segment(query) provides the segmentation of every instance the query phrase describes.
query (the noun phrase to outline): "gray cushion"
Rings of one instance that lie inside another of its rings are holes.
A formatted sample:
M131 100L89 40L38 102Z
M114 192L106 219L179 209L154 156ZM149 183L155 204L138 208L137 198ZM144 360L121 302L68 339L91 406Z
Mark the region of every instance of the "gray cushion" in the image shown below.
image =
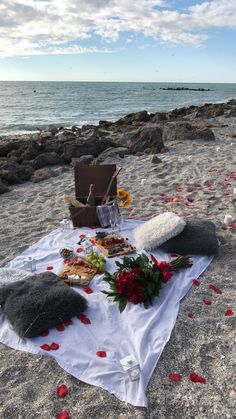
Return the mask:
M170 239L160 246L161 249L168 253L176 253L180 255L188 254L197 255L215 255L218 253L219 245L215 229L215 225L209 221L192 219L187 221L186 226L182 232L178 235Z
M32 275L25 279L7 285L3 285L0 289L0 305L3 313L11 324L15 332L21 337L32 337L37 336L46 329L56 326L56 324L63 322L83 311L87 308L87 301L78 293L64 284L62 280L52 272L44 272L37 275Z

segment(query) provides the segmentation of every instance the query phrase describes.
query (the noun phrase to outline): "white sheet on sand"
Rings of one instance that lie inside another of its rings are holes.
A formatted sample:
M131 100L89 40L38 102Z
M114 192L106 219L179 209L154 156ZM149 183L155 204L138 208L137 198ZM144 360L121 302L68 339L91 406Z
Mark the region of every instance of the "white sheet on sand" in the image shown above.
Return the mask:
M212 257L192 256L193 265L190 269L182 270L171 278L170 282L164 285L160 293L160 297L155 299L153 306L145 310L142 305L128 304L124 312L120 314L116 303L109 301L101 291L109 287L101 275L95 276L90 285L94 292L88 295L80 288L73 288L87 298L89 305L86 314L91 321L90 325L83 324L76 318L71 319L74 323L61 332L51 328L47 337L37 337L23 341L16 335L3 315L0 315L0 342L18 350L54 357L60 366L77 378L87 383L102 387L121 400L136 406L147 406L147 399L145 393L149 381L162 352L169 339L178 314L180 300L186 295L192 284L192 279L197 278L210 264ZM55 274L59 272L63 264L58 252L63 247L77 243L81 233L93 235L95 231L88 228L60 232L58 229L43 238L9 263L6 268L22 268L24 259L29 256L35 257L37 262L37 272L43 272L48 265L53 265ZM120 365L120 359L128 355L134 355L140 364L141 370L140 380L131 381ZM125 221L122 232L133 244L132 231L141 221ZM39 347L44 344L50 344L54 342L60 345L57 351L46 352ZM158 260L168 260L171 256L159 250L152 252ZM116 257L107 261L107 269L111 272L115 270L115 263ZM101 358L96 355L96 351L106 351L107 357Z

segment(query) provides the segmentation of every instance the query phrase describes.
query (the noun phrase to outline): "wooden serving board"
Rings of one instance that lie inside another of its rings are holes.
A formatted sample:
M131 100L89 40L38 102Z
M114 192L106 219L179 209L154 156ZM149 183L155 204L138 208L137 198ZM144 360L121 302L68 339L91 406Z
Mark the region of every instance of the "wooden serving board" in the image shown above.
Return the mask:
M105 246L104 246L100 243L97 242L97 237L93 237L93 239L92 239L95 246L108 258L110 258L124 255L129 253L133 253L137 250L132 246L131 246L129 242L125 239L123 239L123 242L124 246L122 250L118 250L115 252L114 250L114 253L109 253L109 249ZM118 237L122 237L119 235L115 235L111 234L106 236L106 239L109 239L109 237L113 237L117 236ZM114 249L116 246L117 245L112 246L111 244L109 247Z
M88 285L88 283L92 280L94 276L97 272L97 269L89 262L83 258L78 256L76 258L72 259L70 263L64 266L62 270L59 274L59 275L63 280L65 282L72 285Z

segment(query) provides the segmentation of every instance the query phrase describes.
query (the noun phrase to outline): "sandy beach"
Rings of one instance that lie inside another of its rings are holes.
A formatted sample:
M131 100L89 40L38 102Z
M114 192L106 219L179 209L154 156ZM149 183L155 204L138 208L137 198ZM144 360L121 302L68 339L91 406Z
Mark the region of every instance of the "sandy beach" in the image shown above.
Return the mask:
M218 235L222 243L219 254L201 277L199 286L193 286L181 304L178 318L170 340L166 346L154 372L147 391L149 406L148 410L123 403L102 389L80 382L62 370L52 358L46 356L41 357L13 350L3 345L0 346L0 418L5 419L49 419L54 418L59 411L67 410L70 414L71 419L134 419L193 418L197 419L234 418L236 396L234 367L235 353L235 316L227 317L225 313L227 309L236 310L234 297L236 261L236 210L233 205L233 190L236 186L236 138L236 119L220 116L208 121L212 126L217 141L183 141L168 143L168 151L158 155L163 162L157 164L152 162L153 154L143 154L138 156L128 155L123 158L108 158L106 162L114 162L123 167L118 180L118 185L128 190L133 196L132 208L123 210L123 217L147 220L160 213L169 210L187 218L194 216L213 221L216 225ZM65 192L74 196L74 179L73 168L69 166L66 170L58 176L38 183L27 182L19 185L14 185L10 191L0 196L1 209L0 266L4 267L8 262L42 237L58 226L61 219L69 216L68 208L61 197ZM192 383L188 378L190 371L196 371L207 380L207 384ZM69 387L69 393L65 399L58 399L56 392L57 387L63 383ZM172 382L167 378L172 371L181 374L183 379L179 382ZM223 223L225 214L232 214L234 221L231 227L226 227ZM222 289L222 295L217 294L206 286L211 283ZM201 301L205 298L210 299L213 305L207 306ZM192 319L187 315L192 312Z

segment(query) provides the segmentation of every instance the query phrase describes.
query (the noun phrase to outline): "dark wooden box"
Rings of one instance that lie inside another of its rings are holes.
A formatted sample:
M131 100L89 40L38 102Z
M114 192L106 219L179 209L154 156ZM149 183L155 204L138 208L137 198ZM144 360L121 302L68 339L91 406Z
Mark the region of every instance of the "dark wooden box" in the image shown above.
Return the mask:
M98 217L97 218L96 206L101 204L102 199L105 194L110 181L117 168L115 164L101 165L83 165L77 164L74 169L75 179L75 191L76 199L85 204L89 191L90 185L94 184L95 206L89 206L80 208L71 206L69 207L71 219L74 227L87 226L96 226L100 227L100 223ZM115 177L112 182L111 188L109 193L110 199L115 198L117 191L117 178Z

